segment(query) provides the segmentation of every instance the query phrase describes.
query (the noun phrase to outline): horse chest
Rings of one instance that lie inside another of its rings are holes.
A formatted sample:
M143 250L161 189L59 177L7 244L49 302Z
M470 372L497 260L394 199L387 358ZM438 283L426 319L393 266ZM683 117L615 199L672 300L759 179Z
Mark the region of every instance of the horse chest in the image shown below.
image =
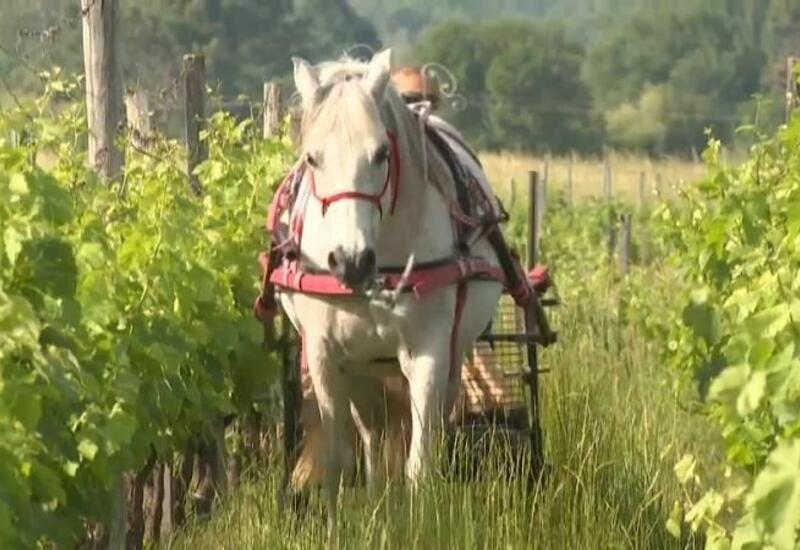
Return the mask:
M328 343L331 353L339 354L350 360L369 361L373 359L396 355L400 338L399 324L385 308L377 307L359 299L325 300L302 294L295 294L287 297L283 304L291 306L286 310L295 325L305 338L321 338Z

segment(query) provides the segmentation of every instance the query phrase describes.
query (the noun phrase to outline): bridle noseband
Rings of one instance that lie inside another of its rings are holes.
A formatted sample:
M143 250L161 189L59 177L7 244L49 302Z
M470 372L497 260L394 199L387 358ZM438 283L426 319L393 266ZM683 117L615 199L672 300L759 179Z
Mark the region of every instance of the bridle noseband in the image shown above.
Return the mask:
M394 213L399 194L400 172L400 165L399 150L395 133L387 132L391 152L387 158L387 172L383 187L379 193L374 194L357 191L345 191L322 197L318 192L313 167L309 171L311 190L312 195L321 203L323 217L329 208L335 202L347 199L367 201L375 205L381 218L383 217L383 199L387 192L391 192L390 214Z

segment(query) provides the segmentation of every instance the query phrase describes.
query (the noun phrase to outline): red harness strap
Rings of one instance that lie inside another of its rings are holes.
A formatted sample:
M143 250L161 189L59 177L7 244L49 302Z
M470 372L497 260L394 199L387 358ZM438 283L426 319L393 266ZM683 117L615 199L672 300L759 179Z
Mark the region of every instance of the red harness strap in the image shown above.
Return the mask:
M404 291L411 291L419 299L438 289L475 277L483 277L503 282L505 277L501 269L481 258L460 258L447 263L430 267L423 267L415 269L406 280ZM302 270L296 261L286 265L279 266L272 270L268 280L271 284L286 290L310 294L345 297L357 295L354 291L340 282L335 276L329 273L312 273ZM384 288L395 291L402 282L402 275L397 273L389 273L382 276ZM267 267L268 258L263 254L259 257L263 268Z
M450 343L450 367L448 375L448 380L452 382L454 374L458 366L458 343L459 329L462 317L467 294L467 286L466 281L462 280L458 282L456 293L456 299L453 324L451 332Z
M254 313L259 320L267 321L277 310L274 291L276 286L290 291L327 296L356 296L356 292L344 285L331 273L314 273L303 271L297 260L289 261L285 253L287 247L300 248L303 224L302 209L294 219L290 215L288 235L278 235L278 223L284 211L291 206L297 186L308 170L311 195L321 203L323 217L332 204L341 200L363 200L375 205L381 217L383 216L383 198L390 192L390 214L394 213L399 195L400 173L400 156L396 136L388 132L390 152L388 157L386 179L379 193L373 194L352 190L325 196L319 194L314 173L305 162L298 163L282 182L274 196L267 219L267 229L274 238L268 253L263 253L258 257L263 270L262 291L254 305ZM451 380L457 368L458 342L459 330L466 300L469 279L480 277L506 283L506 276L503 270L481 258L461 257L434 266L417 268L404 280L400 273L384 273L380 279L386 290L397 290L399 285L403 285L402 291L411 291L416 298L421 298L436 290L456 284L456 301L450 343L451 360L449 376ZM528 304L532 291L528 277L522 276L519 284L509 291L520 306ZM478 227L481 222L451 207L454 228L460 222L466 227ZM540 278L540 284L548 279L547 273L531 273L533 279ZM303 356L301 360L305 364L305 350L301 343ZM481 197L488 204L488 196ZM479 195L486 195L479 188Z
M387 192L391 190L390 214L394 213L399 193L400 172L399 153L396 137L392 132L387 132L390 146L390 153L387 158L387 169L384 184L380 192L376 194L365 193L358 191L345 191L326 196L320 195L317 189L316 180L313 169L310 173L310 182L312 195L321 203L323 216L325 215L330 205L338 201L349 199L366 201L375 205L381 218L383 217L382 201Z

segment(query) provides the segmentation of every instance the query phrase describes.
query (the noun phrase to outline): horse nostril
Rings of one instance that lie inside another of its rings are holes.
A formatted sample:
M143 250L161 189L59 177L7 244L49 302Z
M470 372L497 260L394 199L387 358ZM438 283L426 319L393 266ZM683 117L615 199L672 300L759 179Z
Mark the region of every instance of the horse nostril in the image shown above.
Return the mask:
M327 260L328 266L331 271L336 271L338 264L335 253L331 251L328 255Z

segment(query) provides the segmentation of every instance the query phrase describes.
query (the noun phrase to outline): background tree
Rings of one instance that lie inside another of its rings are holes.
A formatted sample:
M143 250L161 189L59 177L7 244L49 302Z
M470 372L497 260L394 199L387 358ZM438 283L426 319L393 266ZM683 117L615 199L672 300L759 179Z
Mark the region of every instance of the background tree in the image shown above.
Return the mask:
M600 126L592 108L592 101L589 91L579 77L584 52L579 45L568 40L560 27L526 23L491 24L483 34L491 38L487 41L493 48L487 50L494 53L486 71L486 87L491 100L486 109L489 120L489 146L496 148L516 148L542 150L563 153L573 150L591 151L600 141Z
M485 24L449 23L426 34L416 52L416 58L421 62L433 61L443 64L452 71L467 102L466 109L448 115L469 138L483 147L548 150L559 152L596 147L600 132L598 121L592 114L592 101L588 90L579 77L584 52L579 45L569 40L561 27L525 21L501 21Z
M194 51L205 53L209 78L218 81L222 92L230 97L242 93L258 95L265 78L289 77L292 55L300 55L319 60L335 56L354 43L365 43L374 48L380 47L380 40L372 24L354 12L345 0L305 0L294 5L290 0L140 0L120 3L120 64L125 82L153 89L166 87L179 74L181 55ZM71 71L81 71L82 63L79 3L75 0L1 0L3 16L0 20L0 45L7 54L0 53L0 75L24 88L36 79L24 65L42 69L55 63ZM54 25L60 28L51 48L38 35Z
M661 87L663 96L661 108L646 115L662 117L655 125L665 128L657 148L683 152L702 148L705 142L704 129L711 128L718 137L731 138L738 123L737 110L740 103L746 101L758 90L759 76L765 55L753 41L755 33L746 31L751 21L726 16L716 11L701 7L693 10L665 10L656 17L650 12L640 12L618 27L592 49L587 63L586 76L596 101L604 110L609 129L608 137L611 144L617 146L631 146L631 130L619 124L622 113L642 105L644 93L652 92L652 86Z
M264 79L281 78L290 89L292 54L318 60L333 58L352 45L363 43L377 49L382 41L392 46L403 61L442 62L452 70L468 103L466 110L448 115L480 147L522 147L530 149L592 151L606 146L647 151L653 154L687 154L704 146L706 127L728 143L747 144L734 129L758 116L763 131L782 121L786 56L800 54L800 2L794 0L552 0L186 0L141 0L121 2L121 65L125 83L169 96L179 72L182 53L205 52L208 75L229 101L240 94L258 97ZM79 3L75 0L0 0L0 101L9 100L2 84L23 94L38 82L37 72L58 64L73 73L82 69ZM766 100L755 106L755 93Z

